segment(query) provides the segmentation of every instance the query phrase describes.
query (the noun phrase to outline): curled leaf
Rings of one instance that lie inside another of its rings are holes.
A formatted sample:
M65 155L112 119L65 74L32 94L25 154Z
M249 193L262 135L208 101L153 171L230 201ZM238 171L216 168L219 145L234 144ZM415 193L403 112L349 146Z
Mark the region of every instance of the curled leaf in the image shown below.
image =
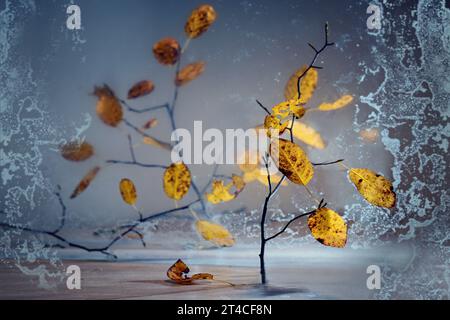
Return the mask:
M219 246L229 247L234 245L235 241L233 237L227 229L220 225L212 223L208 221L204 220L198 220L196 223L196 228L199 233L204 239L213 243Z
M133 182L129 179L123 178L120 182L119 187L120 191L123 201L132 206L136 205L137 198L137 194L135 186Z
M344 95L337 100L331 103L322 103L317 109L321 111L329 111L338 109L342 108L346 106L352 102L353 98L351 95Z
M146 135L143 139L143 143L149 145L157 147L165 150L170 151L172 150L172 146L168 143L164 142L150 136Z
M305 110L302 103L298 100L294 99L292 99L280 103L272 108L272 112L274 116L278 117L281 121L282 120L286 118L292 113L297 118L301 118L305 115Z
M180 162L178 163L174 163L165 170L163 178L163 187L166 194L169 198L176 200L180 200L186 195L189 190L191 183L191 174L187 166L184 163Z
M318 241L324 245L328 246L341 248L345 246L347 239L347 226L343 218L333 210L324 207L319 209L314 213L309 216L308 221L308 226L314 238Z
M214 9L211 5L202 5L197 8L193 10L185 25L185 31L188 37L192 39L196 38L208 30L211 25L216 19L217 15Z
M113 91L106 85L102 87L95 87L94 93L98 98L96 109L96 112L99 118L106 124L110 126L115 127L122 121L123 117L123 112L122 107L119 101L116 97Z
M72 141L61 146L60 151L63 158L67 160L77 162L84 161L90 158L94 154L94 150L93 146L89 143L85 141L82 142L78 141Z
M352 168L349 172L349 178L353 183L356 187L360 194L370 203L374 205L382 207L391 208L395 206L396 199L396 195L393 189L392 183L384 177L368 169L358 169Z
M297 184L307 185L312 178L314 173L314 170L305 152L297 145L285 139L278 139L280 140L270 143L270 154L281 172L291 181Z
M325 144L320 134L313 128L301 122L295 121L292 128L293 128L292 132L294 137L315 148L319 149L323 149L325 148Z
M155 86L154 85L152 81L148 80L143 80L133 85L133 86L128 92L128 99L133 99L144 96L149 94L153 91Z
M168 37L162 39L154 44L153 49L153 53L155 57L158 62L164 65L174 65L178 61L180 54L181 49L179 44L176 39Z
M70 197L72 199L76 197L88 188L89 186L95 178L100 170L100 166L96 166L88 171L88 172L82 179L77 186L73 192Z
M143 130L147 130L152 128L156 126L158 124L158 120L156 118L152 118L146 122L142 127Z
M187 265L180 259L179 259L168 269L167 274L168 278L175 282L179 284L189 285L193 283L194 280L213 280L214 278L212 274L205 273L201 273L195 274L191 277L187 275L190 271Z
M206 196L207 201L208 201L213 204L218 204L222 202L227 202L232 200L235 198L235 194L230 193L229 189L234 185L232 183L225 186L223 181L219 180L214 180L212 183L212 189L211 193L207 193Z
M205 67L205 63L203 62L195 62L187 65L182 69L179 71L177 75L175 80L175 84L178 86L182 86L186 84L200 76L204 71Z
M299 102L303 105L307 103L312 97L317 85L318 79L318 72L313 67L305 74L301 80L300 87L301 92L301 96ZM291 76L286 84L284 93L286 100L298 99L298 79L306 70L308 66L304 65Z

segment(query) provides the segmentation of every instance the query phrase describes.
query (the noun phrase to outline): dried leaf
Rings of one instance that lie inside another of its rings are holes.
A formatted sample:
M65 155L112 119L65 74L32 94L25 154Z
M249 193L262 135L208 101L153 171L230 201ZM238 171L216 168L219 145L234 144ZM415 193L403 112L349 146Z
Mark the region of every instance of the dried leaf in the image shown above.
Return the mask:
M300 91L301 89L301 95L299 103L303 105L307 103L312 97L317 85L318 79L318 72L313 68L307 72L301 80ZM298 79L304 72L307 68L307 66L303 66L293 74L290 78L286 84L284 93L286 100L298 99L298 89L297 85L298 83Z
M229 189L234 185L231 183L226 186L224 186L224 182L220 180L214 180L212 184L212 189L211 193L206 193L206 200L213 204L218 204L222 202L227 202L232 200L236 197L235 196L234 194L230 193Z
M321 135L313 128L301 122L295 121L293 125L293 132L292 132L294 137L315 148L322 149L326 148L325 147L324 141L322 139ZM290 121L289 126L291 123Z
M187 265L180 259L179 259L168 269L167 274L168 278L174 281L179 284L189 285L193 283L194 280L213 280L214 278L212 274L205 273L201 273L195 274L191 277L187 275L190 271Z
M122 198L126 203L132 206L136 205L137 198L137 194L135 186L133 182L129 179L123 178L120 182L119 187Z
M391 208L395 206L396 199L396 195L393 189L392 183L384 177L368 169L358 169L352 168L349 172L349 178L355 185L361 195L370 203L374 205L382 207Z
M322 103L317 109L321 111L329 111L338 109L342 108L346 106L352 102L353 98L351 95L344 95L337 100L331 103Z
M153 45L153 52L155 57L158 62L164 65L175 65L178 60L180 55L181 49L179 44L176 39L168 37L162 39Z
M236 196L241 192L242 192L245 186L245 182L243 178L241 176L233 174L232 177L232 182L236 190L235 195Z
M268 137L271 137L271 131L274 130L278 130L278 135L282 135L287 128L289 124L289 122L281 123L281 122L276 116L272 115L269 115L265 117L264 126L264 128L268 130L266 132Z
M143 143L149 145L164 149L165 150L170 151L172 150L172 146L168 143L164 142L152 137L147 135L148 136L144 136L143 141Z
M270 146L270 155L277 165L279 170L291 181L297 184L307 185L312 178L314 173L312 165L307 157L306 153L297 145L285 139L279 139L279 143L272 142Z
M128 92L128 99L133 99L144 96L149 94L153 91L155 87L152 81L148 80L143 80L133 85L133 86Z
M372 128L368 129L361 130L359 134L365 142L372 142L372 143L378 140L379 136L379 130L375 128Z
M204 71L205 67L205 63L203 62L195 62L187 65L182 69L179 71L177 75L175 80L175 84L178 86L182 86L186 84L200 76Z
M213 243L219 246L229 247L234 245L235 241L233 237L227 229L220 225L212 223L208 221L204 220L198 220L196 223L196 228L199 233L204 239Z
M92 182L93 181L100 170L100 166L97 166L88 171L88 172L82 179L77 186L73 192L70 197L72 199L76 197L80 194L87 189Z
M152 128L156 126L158 124L158 120L156 118L152 118L146 122L142 127L143 130L147 130Z
M347 226L343 218L333 210L324 207L319 209L308 218L308 226L314 238L318 241L324 245L328 246L341 248L345 246L347 239Z
M302 118L305 114L305 110L302 103L298 100L292 99L293 100L288 100L280 103L272 108L272 114L282 120L288 117L291 113L295 115L297 119L298 118Z
M85 141L82 142L78 141L72 141L61 146L60 151L63 158L70 161L79 162L84 161L90 158L94 154L94 150L93 146L89 143Z
M175 200L179 200L183 198L188 192L191 184L191 174L187 166L184 163L180 162L178 163L174 163L165 170L163 178L163 187L165 192L168 197Z
M96 109L97 114L100 119L106 124L110 126L115 127L122 121L123 117L123 112L122 107L119 101L116 97L113 91L106 85L102 87L95 87L94 93L98 98Z
M216 19L217 15L214 9L211 5L202 5L194 10L193 10L185 25L185 31L188 37L192 39L196 38L208 30L211 25Z

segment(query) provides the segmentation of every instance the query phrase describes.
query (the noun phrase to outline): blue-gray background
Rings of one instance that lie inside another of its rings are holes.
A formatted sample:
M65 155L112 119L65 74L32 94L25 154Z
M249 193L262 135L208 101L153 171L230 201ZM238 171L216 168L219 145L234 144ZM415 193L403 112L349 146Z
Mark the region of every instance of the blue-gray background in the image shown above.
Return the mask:
M319 85L310 106L350 93L355 99L351 106L339 111L308 115L305 121L321 132L328 146L323 152L306 147L313 162L344 157L349 166L370 168L392 179L398 195L397 208L392 210L376 208L364 202L339 167L318 168L311 188L344 216L350 225L349 244L350 248L382 246L400 242L414 249L411 262L402 273L386 271L386 285L379 297L390 297L395 290L404 290L414 297L447 297L449 288L448 209L447 170L450 42L448 2L442 1L392 1L385 3L371 2L382 7L382 30L372 31L366 27L368 1L210 1L218 13L217 21L206 34L191 42L182 62L206 61L206 71L201 77L180 90L176 121L179 127L191 129L194 120L202 120L204 128L247 128L261 123L264 115L254 102L256 98L270 106L282 101L285 82L296 69L310 60L312 53L307 43L322 44L324 21L330 23L330 38L337 43L320 57ZM0 148L2 215L4 221L42 227L58 225L59 207L51 192L60 184L68 210L67 234L74 237L96 227L109 226L133 217L135 213L121 201L117 186L120 178L129 177L135 181L140 197L139 205L148 213L157 212L174 205L162 192L160 170L115 166L105 167L90 188L74 201L67 196L89 168L107 159L129 160L125 129L108 128L96 118L93 86L106 83L122 98L130 86L141 79L153 80L157 89L149 96L130 103L137 108L168 102L172 94L173 69L159 65L153 58L151 45L162 37L173 36L183 43L185 18L203 1L0 1L0 85ZM227 225L242 243L257 243L257 223L266 189L254 182L232 203L208 208L210 217ZM159 222L159 229L149 228L149 236L156 247L178 247L181 240L168 243L167 239L198 239L191 228L192 217L186 212ZM286 213L310 208L315 205L300 186L282 189L271 210L274 221L286 219ZM27 256L54 255L34 242L27 242L25 233L1 230L0 241L3 256L21 257L25 242ZM84 137L95 146L97 156L82 164L69 163L58 156L57 145L75 136ZM170 133L168 120L162 111L149 115L126 114L127 119L140 125L154 115L160 124L150 133L166 141ZM137 155L142 162L167 164L170 160L168 154L149 146L138 146ZM314 243L305 226L296 226L280 245L289 248L300 243ZM72 3L81 6L82 30L72 31L65 27L67 6ZM212 168L205 166L191 166L198 185L206 183ZM369 127L378 129L381 137L374 143L365 143L358 132ZM235 166L220 168L221 173L239 172ZM412 278L425 289L416 291L414 282L404 283L406 278ZM431 272L425 268L430 262L437 267ZM241 211L222 213L244 207Z

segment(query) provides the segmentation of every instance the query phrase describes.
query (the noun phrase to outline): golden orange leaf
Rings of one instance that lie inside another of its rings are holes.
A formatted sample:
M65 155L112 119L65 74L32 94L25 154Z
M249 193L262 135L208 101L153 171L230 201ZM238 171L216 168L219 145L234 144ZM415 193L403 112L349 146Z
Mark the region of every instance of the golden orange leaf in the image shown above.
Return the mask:
M270 155L275 162L279 170L291 181L297 184L307 185L312 178L314 173L314 170L305 152L297 145L285 139L278 139L279 143L273 142L270 145Z
M295 115L295 117L299 119L303 117L305 113L305 110L302 103L298 100L294 99L292 99L280 103L272 108L272 114L281 120L285 119L286 118L291 114Z
M318 80L318 72L313 68L307 72L301 80L300 86L301 94L299 103L303 105L307 103L312 97L316 88ZM307 68L306 64L298 70L291 76L286 84L284 93L286 100L298 99L298 79L304 72Z
M211 5L202 5L197 8L193 10L185 25L185 31L188 37L192 39L196 38L208 30L211 25L216 19L217 15L214 9Z
M60 151L63 158L67 160L77 162L84 161L90 158L94 154L94 150L93 146L89 143L85 141L82 142L78 141L72 141L61 146Z
M88 188L97 175L100 170L100 166L96 166L88 171L88 172L82 179L77 186L73 192L70 197L72 199L76 197Z
M395 206L396 199L396 195L393 189L392 183L384 177L368 169L358 169L352 168L349 172L349 178L353 183L356 187L360 194L370 203L374 205L382 207L391 208Z
M128 92L128 99L133 99L144 96L149 94L153 91L155 87L152 81L148 80L143 80L133 85L133 86Z
M113 91L106 85L102 87L95 87L94 93L98 98L96 108L96 112L99 118L106 124L110 126L115 127L122 121L123 117L123 112L122 107L119 101L116 97Z
M233 237L227 229L220 225L212 223L208 221L204 220L198 220L196 223L196 228L199 233L204 239L213 243L218 246L230 247L234 245L235 241Z
M123 178L120 182L119 187L120 191L123 201L132 206L136 205L137 198L137 194L135 186L133 182L129 179Z
M206 200L213 204L218 204L222 202L227 202L232 200L235 198L235 194L230 193L229 189L234 185L232 183L225 186L223 181L219 180L214 180L212 183L212 189L211 193L206 193Z
M178 60L180 55L181 49L179 44L177 40L171 37L167 37L162 39L154 44L153 49L153 53L155 57L158 62L164 65L175 65Z
M308 221L308 226L314 238L318 241L324 245L328 246L341 248L345 246L347 239L347 226L343 218L333 210L324 207L319 209L314 213L309 216Z
M182 86L197 78L198 77L204 72L205 68L205 63L203 62L195 62L187 65L179 71L177 75L175 80L175 84L178 86Z
M338 109L342 108L346 106L352 102L353 98L351 95L344 95L337 100L331 103L322 103L317 109L321 111L329 111Z
M295 121L292 128L293 128L292 132L294 137L315 148L319 149L323 149L325 148L325 144L319 132L318 132L313 128L301 122ZM291 123L290 121L289 126Z
M190 271L187 265L179 258L167 271L167 277L178 284L188 285L192 284L194 280L213 280L214 278L212 274L205 273L201 273L195 274L191 277L187 275Z
M180 162L178 163L174 163L165 170L163 178L163 187L165 192L168 197L175 200L179 200L183 198L188 192L191 184L191 174L187 166L184 163Z
M235 194L236 196L241 192L242 192L245 186L245 182L243 178L241 176L233 174L232 177L232 182L236 190Z

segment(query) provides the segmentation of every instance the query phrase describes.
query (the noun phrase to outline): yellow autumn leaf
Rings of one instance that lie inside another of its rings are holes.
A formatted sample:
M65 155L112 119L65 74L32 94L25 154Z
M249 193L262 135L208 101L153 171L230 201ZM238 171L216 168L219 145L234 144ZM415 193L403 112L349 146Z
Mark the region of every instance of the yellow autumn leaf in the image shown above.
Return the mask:
M313 67L305 74L301 80L301 84L300 88L301 92L300 103L303 105L307 103L312 97L317 85L318 79L318 72ZM286 100L298 99L298 78L304 73L308 66L303 66L298 70L291 76L286 84L284 93Z
M88 171L88 172L82 179L77 186L73 192L70 197L72 199L76 197L88 188L93 180L94 180L100 170L100 166L96 166Z
M186 34L189 38L193 39L198 37L205 32L206 32L211 25L216 19L217 15L214 9L211 5L202 5L197 8L193 10L185 25L185 30Z
M238 175L233 174L232 177L232 182L236 190L235 194L236 196L243 190L245 186L245 182L243 178L244 177L242 177Z
M266 169L257 168L256 170L244 172L243 179L245 183L250 183L254 181L258 181L259 182L265 186L268 186L267 172ZM270 174L271 179L271 183L276 184L281 180L280 176L276 174L272 174L271 176ZM287 186L287 184L286 180L281 183L282 186Z
M165 170L163 178L163 187L166 194L169 198L176 200L180 200L188 193L191 183L191 174L187 166L184 163L181 162L177 163L173 163Z
M227 247L234 246L235 242L234 238L228 230L221 225L215 224L205 220L198 220L196 223L196 228L198 232L204 239L213 243L216 245L221 246Z
M112 90L106 84L102 87L95 87L94 91L94 95L98 97L96 108L96 112L99 118L106 124L113 127L117 127L123 118L123 112L122 107L119 101Z
M370 203L374 205L382 207L391 208L395 206L396 199L396 195L393 189L392 183L388 179L368 169L360 169L352 168L349 172L349 178L354 184L361 195Z
M147 135L143 137L143 143L149 145L157 147L165 150L170 151L172 150L172 146L169 143L163 142L157 139Z
M120 181L119 188L123 201L132 206L136 205L137 198L137 194L135 186L133 182L129 179L124 178Z
M289 122L286 122L282 124L281 122L276 116L272 115L267 115L265 118L264 124L264 128L266 129L267 136L271 137L271 131L274 130L278 130L278 135L282 135L288 126Z
M303 185L307 185L314 175L314 170L311 163L307 157L306 153L297 145L285 139L279 139L277 144L275 141L270 144L270 155L275 162L280 172L284 174L289 180L297 184Z
M342 108L346 106L352 102L353 98L351 95L344 95L337 100L331 103L322 103L317 109L321 111L329 111L338 109Z
M280 103L276 105L272 108L272 116L278 118L282 120L286 118L291 114L293 114L298 118L300 118L304 116L305 112L303 105L300 100L292 99Z
M235 196L234 194L230 193L229 189L233 186L233 182L225 186L223 181L219 180L214 180L212 183L212 189L211 193L206 193L206 200L213 204L218 204L222 202L227 202L232 200L236 197Z
M313 128L301 122L296 121L295 120L292 128L292 132L294 137L311 146L315 148L322 149L326 148L323 140L319 132L318 132ZM290 126L292 122L290 120L289 124Z
M308 226L314 238L318 241L324 245L328 246L341 248L345 246L347 239L347 226L343 218L333 210L323 207L322 207L308 217Z

